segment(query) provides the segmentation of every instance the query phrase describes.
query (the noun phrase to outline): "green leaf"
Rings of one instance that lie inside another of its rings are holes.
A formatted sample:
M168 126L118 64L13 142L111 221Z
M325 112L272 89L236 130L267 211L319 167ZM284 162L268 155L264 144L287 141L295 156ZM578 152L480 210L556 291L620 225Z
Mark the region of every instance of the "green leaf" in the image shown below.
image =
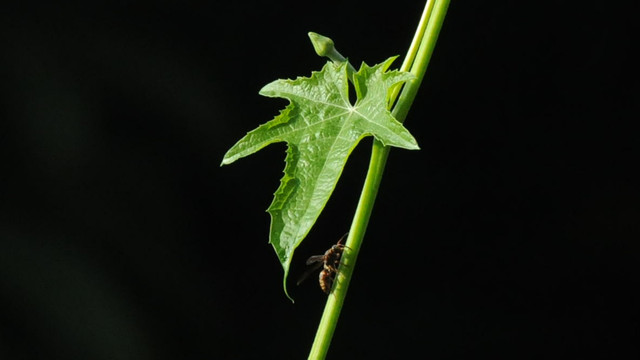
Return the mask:
M394 85L413 79L412 74L396 71L386 71L395 58L391 58L382 63L371 67L363 63L359 71L353 74L353 81L357 97L355 104L349 102L348 62L338 65L328 62L320 72L314 72L310 78L301 77L294 80L277 80L261 88L260 95L289 99L290 103L278 116L247 134L225 154L222 164L228 164L253 153L272 143L284 141L288 144L284 176L267 211L271 214L270 240L284 269L284 288L287 295L286 280L294 250L306 236L317 219L334 189L349 155L362 138L372 135L385 145L411 149L419 149L415 139L388 111L389 91Z

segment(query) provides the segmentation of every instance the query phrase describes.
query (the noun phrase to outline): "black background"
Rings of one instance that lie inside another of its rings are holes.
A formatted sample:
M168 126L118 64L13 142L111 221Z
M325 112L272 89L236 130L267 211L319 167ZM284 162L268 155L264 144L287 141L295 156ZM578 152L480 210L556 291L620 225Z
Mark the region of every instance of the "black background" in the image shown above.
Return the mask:
M301 359L307 356L325 299L314 280L290 289L297 303L289 303L281 289L281 268L267 239L269 218L265 211L282 175L285 144L276 144L229 166L219 167L224 152L248 131L273 117L287 102L258 96L258 90L273 79L306 76L323 65L306 38L309 30L332 37L351 62L373 64L407 51L424 3L405 0L382 3L298 0L265 2L125 2L64 4L19 2L0 11L0 112L0 359ZM495 357L530 358L590 355L601 358L639 358L638 283L640 196L637 171L638 84L631 69L636 67L633 11L601 2L452 2L425 81L405 125L421 144L421 151L393 150L329 357L333 359L404 358L417 354L432 359ZM367 138L352 155L336 192L294 260L292 278L304 271L304 258L324 251L348 229L366 170L371 140Z

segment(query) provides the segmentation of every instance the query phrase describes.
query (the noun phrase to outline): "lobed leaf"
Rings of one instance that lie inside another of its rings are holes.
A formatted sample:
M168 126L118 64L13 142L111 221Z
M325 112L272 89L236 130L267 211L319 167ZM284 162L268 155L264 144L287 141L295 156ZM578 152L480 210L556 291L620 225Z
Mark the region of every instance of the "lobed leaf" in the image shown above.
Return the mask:
M353 74L353 81L357 99L354 105L349 102L349 79L346 62L339 65L329 62L318 72L313 72L311 78L301 77L294 80L277 80L261 88L260 95L289 99L289 105L272 120L249 132L225 154L222 164L228 164L253 153L272 143L285 141L288 145L283 178L267 211L271 216L270 240L284 269L284 289L287 294L286 281L294 250L306 236L322 211L337 183L348 157L360 140L367 136L373 136L385 145L418 150L417 142L404 126L395 119L387 109L389 91L394 85L413 79L412 74L387 70L395 58L389 58L383 63L370 67L363 63L359 71Z

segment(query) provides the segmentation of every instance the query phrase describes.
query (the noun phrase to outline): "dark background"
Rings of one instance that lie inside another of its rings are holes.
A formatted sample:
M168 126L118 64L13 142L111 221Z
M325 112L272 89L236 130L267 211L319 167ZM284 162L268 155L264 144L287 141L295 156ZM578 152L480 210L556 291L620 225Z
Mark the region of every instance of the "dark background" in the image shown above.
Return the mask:
M281 289L282 270L268 241L269 216L265 212L282 174L285 145L279 144L220 169L223 153L248 131L273 117L287 102L260 97L257 90L274 79L306 76L323 65L307 39L308 30L329 35L352 62L373 64L406 52L423 8L421 1L400 0L389 3L298 1L185 3L156 1L64 4L23 2L4 6L0 14L0 345L1 359L301 359L307 356L325 300L314 279L291 289L297 303L289 303ZM634 76L635 18L631 10L599 2L474 2L453 0L424 84L405 124L421 145L422 151L392 150L381 190L330 353L331 359L406 358L416 353L432 359L495 357L540 358L556 355L623 359L639 357L638 282L640 198L637 171L638 84ZM294 260L292 278L303 272L306 256L321 253L348 229L364 177L371 140L367 138L354 153L333 198Z

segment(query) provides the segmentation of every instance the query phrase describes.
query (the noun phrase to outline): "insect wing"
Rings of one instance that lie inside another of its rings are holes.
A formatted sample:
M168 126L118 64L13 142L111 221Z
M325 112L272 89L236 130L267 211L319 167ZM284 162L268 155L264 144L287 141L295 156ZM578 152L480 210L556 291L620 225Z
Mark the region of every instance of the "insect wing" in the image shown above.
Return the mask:
M300 285L305 279L309 277L310 274L318 270L323 264L322 259L321 260L317 260L311 261L315 256L311 256L307 261L307 265L313 265L310 267L301 275L296 283L296 285Z
M325 261L325 255L315 255L308 258L305 264L308 265L314 264L317 263L321 263Z

